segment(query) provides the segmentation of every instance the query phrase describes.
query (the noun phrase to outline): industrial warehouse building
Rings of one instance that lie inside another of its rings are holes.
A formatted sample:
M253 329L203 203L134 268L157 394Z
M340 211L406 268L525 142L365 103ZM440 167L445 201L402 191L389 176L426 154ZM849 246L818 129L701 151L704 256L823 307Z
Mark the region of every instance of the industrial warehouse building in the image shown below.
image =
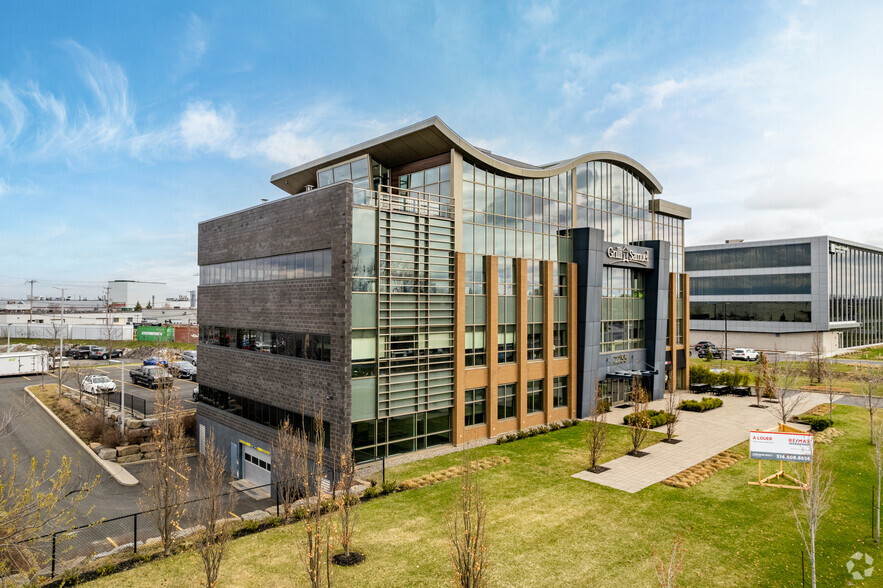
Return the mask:
M883 340L883 249L829 236L750 242L737 242L689 247L686 253L686 268L691 280L691 338L695 341L708 340L723 348L725 338L729 348L744 347L771 350L813 353L820 344L823 354L831 355L841 350L881 344Z
M230 451L231 472L260 484L270 480L274 431L285 418L309 426L320 413L331 445L350 439L359 461L484 438L569 417L588 416L599 395L622 402L636 377L659 399L666 384L684 386L688 369L688 281L683 269L684 220L691 218L689 209L658 198L663 188L648 170L629 157L611 152L591 153L545 166L516 162L470 145L436 117L277 174L270 181L289 195L199 224L200 304L200 435L211 429Z

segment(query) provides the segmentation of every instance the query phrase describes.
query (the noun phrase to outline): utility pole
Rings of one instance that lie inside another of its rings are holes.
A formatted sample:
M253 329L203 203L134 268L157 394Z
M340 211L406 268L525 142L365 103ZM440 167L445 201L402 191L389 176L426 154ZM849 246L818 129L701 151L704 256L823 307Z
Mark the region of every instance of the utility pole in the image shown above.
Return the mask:
M38 280L32 279L25 282L30 284L29 312L29 319L27 327L27 338L30 339L30 324L32 323L33 303L34 298L33 293L33 289L34 283Z
M64 322L64 292L65 288L52 287L61 291L61 323L58 366L58 396L60 397L62 394L63 366L63 361L62 359L64 355L63 347L64 331L65 327Z

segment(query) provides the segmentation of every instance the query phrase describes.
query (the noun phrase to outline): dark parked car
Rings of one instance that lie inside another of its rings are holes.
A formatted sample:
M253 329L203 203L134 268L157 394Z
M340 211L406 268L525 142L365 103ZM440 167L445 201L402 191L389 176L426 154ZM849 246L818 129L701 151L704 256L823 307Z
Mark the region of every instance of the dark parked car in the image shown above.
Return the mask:
M156 388L161 385L169 385L173 382L173 378L166 368L159 366L142 366L131 370L129 373L132 382L149 388Z
M710 342L706 341L700 341L694 345L694 350L698 352L708 346L714 346L714 344Z
M73 359L84 359L89 358L91 353L95 350L99 349L99 346L91 345L81 345L83 346L73 347L69 350L68 349L67 355Z
M89 352L89 359L103 359L105 360L114 357L122 357L122 349L115 349L109 350L105 347L92 347Z
M195 379L197 372L197 367L185 361L175 361L170 368L170 371L177 377L183 379Z
M712 344L710 344L698 350L698 357L702 358L706 358L710 354L713 359L718 359L722 358L722 353L717 347Z

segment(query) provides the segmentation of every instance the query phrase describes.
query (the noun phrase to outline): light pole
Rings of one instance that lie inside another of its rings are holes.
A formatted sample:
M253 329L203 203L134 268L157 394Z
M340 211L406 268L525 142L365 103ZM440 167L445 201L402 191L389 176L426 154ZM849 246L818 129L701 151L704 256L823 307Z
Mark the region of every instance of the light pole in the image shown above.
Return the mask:
M64 321L64 292L65 288L53 287L53 288L61 291L61 327L59 333L60 339L58 361L58 396L62 395L63 362L61 358L63 357Z
M121 398L120 402L121 412L121 432L125 435L125 390L124 367L124 359L121 357L119 361L111 359L109 361L112 363L119 363L121 367L121 374L120 378L121 382Z

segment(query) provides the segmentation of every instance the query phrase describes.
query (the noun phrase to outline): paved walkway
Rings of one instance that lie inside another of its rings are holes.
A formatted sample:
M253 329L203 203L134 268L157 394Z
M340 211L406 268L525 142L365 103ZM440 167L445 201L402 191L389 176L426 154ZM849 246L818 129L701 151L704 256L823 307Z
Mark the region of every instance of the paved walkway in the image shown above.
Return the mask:
M703 461L748 439L750 430L763 430L776 427L778 422L773 405L765 409L752 408L748 405L755 403L755 397L723 396L723 406L705 413L682 411L676 430L676 437L682 443L672 444L660 442L643 450L647 455L641 458L624 456L603 464L608 470L598 475L584 470L572 476L576 478L596 483L631 493L635 493ZM827 401L827 395L808 393L797 408L795 414ZM608 415L608 424L622 424L623 418L631 409L614 409ZM650 403L650 409L664 410L665 400L658 400ZM701 399L700 395L682 392L682 399ZM655 430L664 432L665 428L661 427Z

